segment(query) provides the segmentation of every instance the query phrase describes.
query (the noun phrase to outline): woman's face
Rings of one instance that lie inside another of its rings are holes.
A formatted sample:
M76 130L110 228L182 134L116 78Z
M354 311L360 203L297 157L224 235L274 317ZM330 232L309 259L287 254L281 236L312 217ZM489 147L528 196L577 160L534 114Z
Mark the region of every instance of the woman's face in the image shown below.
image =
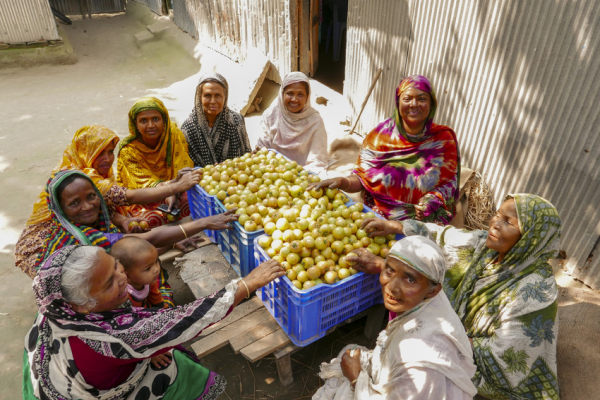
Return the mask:
M386 265L380 275L380 279L385 307L389 310L398 314L408 311L415 307L423 301L436 295L441 289L441 285L431 286L429 279L401 261L395 258L387 256Z
M96 306L89 312L97 312L110 311L117 308L126 301L128 297L127 284L127 278L125 274L123 266L114 257L103 251L99 253L99 260L93 267L90 282L90 294L97 302Z
M224 106L225 98L225 91L223 87L219 84L215 82L206 82L202 87L201 99L204 112L207 117L212 117L216 118L222 111Z
M61 208L68 219L74 223L89 226L93 225L98 218L100 210L100 199L91 183L87 180L83 178L77 178L68 185L67 185L59 196L59 203Z
M107 178L113 164L115 156L114 155L115 144L114 141L106 146L94 160L92 163L92 168L94 168L102 177Z
M429 115L431 108L431 96L427 92L414 88L410 88L401 93L399 100L399 110L401 118L405 124L412 128L422 129Z
M487 247L500 253L498 261L502 261L504 257L521 238L521 232L519 226L518 218L514 199L509 199L503 203L490 222L489 232L486 242Z
M165 124L161 113L156 110L147 110L139 113L136 117L136 126L142 137L143 143L147 145L150 148L155 148L159 142L164 130Z
M290 112L294 113L298 113L302 111L307 101L308 95L306 88L306 85L302 82L298 82L287 86L284 90L283 97L285 106Z

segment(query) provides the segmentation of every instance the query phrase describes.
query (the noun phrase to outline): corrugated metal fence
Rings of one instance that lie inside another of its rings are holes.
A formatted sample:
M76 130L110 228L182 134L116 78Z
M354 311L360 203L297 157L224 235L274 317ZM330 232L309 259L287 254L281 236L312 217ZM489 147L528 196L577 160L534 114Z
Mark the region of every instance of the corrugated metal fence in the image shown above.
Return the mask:
M271 60L279 74L283 76L289 72L296 69L296 53L294 49L296 42L291 27L295 26L295 19L291 18L296 13L296 0L172 0L175 23L204 45L235 60L243 62L253 49L257 49ZM279 77L272 75L268 77L279 82Z
M51 6L63 13L67 15L81 15L82 11L87 15L88 9L92 14L101 13L116 13L125 11L126 0L83 0L83 10L80 0L50 0Z
M464 164L483 173L494 191L497 204L509 193L526 192L539 194L553 202L561 214L563 223L562 247L568 254L567 268L575 277L600 290L600 248L593 259L587 260L600 237L600 108L598 102L600 91L600 57L599 50L600 2L592 0L550 2L510 0L503 1L393 0L349 0L346 76L344 92L357 114L373 76L378 68L384 68L384 72L361 119L362 131L367 131L392 113L395 87L404 75L419 74L429 76L440 100L436 122L451 126L458 136Z
M60 40L53 15L49 5L48 0L20 0L18 1L0 1L0 42L11 44L50 40Z

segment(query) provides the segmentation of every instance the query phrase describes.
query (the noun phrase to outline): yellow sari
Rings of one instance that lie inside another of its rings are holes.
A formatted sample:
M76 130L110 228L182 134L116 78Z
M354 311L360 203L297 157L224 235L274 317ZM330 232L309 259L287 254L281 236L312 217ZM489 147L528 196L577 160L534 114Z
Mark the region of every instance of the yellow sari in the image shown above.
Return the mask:
M65 150L61 159L52 172L53 174L62 169L76 169L80 170L90 177L103 196L116 182L112 167L106 178L102 176L91 166L97 157L108 145L112 143L116 146L119 140L118 136L111 130L105 126L97 125L81 127L75 134L70 145ZM44 221L50 220L51 216L47 204L47 194L45 190L40 193L36 200L33 211L28 220L26 225L34 225Z
M168 111L161 101L153 97L145 97L135 103L129 113L129 127L130 135L120 143L119 148L117 166L117 182L122 186L133 189L152 187L163 181L167 181L175 178L179 170L186 167L193 167L194 165L188 153L188 146L184 136L175 123L170 121ZM140 134L136 126L136 118L139 113L148 110L156 110L162 114L165 125L165 130L156 148L150 149L139 140Z

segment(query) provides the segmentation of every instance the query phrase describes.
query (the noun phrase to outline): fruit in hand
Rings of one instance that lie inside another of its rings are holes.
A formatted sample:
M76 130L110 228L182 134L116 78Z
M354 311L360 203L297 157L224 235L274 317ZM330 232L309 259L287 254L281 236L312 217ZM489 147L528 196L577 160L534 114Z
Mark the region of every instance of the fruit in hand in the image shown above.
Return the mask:
M131 231L134 227L141 226L135 221L131 221L128 225L128 229Z
M149 223L145 220L143 220L139 222L139 226L144 230L148 230L149 228Z

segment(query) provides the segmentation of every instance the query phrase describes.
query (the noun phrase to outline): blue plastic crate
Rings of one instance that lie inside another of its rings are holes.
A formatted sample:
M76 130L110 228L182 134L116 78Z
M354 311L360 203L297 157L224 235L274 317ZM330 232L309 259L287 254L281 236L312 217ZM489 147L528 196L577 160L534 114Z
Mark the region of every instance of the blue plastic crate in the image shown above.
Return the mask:
M231 223L233 229L217 231L218 239L217 243L222 253L231 266L240 277L244 277L255 268L254 249L254 239L264 234L264 229L251 232L244 229L239 222L235 221ZM217 213L221 213L227 211L220 201L216 200L215 204Z
M208 194L200 185L197 185L187 191L188 201L191 217L195 220L211 216L216 214L215 204L218 201L216 197ZM204 232L213 242L218 244L218 237L219 239L218 231L210 230L204 230Z
M287 277L278 278L257 291L257 295L285 332L293 343L298 346L305 346L326 335L328 331L349 318L383 301L379 279L379 275L370 275L360 272L334 284L321 284L306 290L298 290ZM254 244L256 265L268 260L268 256L258 243L257 237Z

